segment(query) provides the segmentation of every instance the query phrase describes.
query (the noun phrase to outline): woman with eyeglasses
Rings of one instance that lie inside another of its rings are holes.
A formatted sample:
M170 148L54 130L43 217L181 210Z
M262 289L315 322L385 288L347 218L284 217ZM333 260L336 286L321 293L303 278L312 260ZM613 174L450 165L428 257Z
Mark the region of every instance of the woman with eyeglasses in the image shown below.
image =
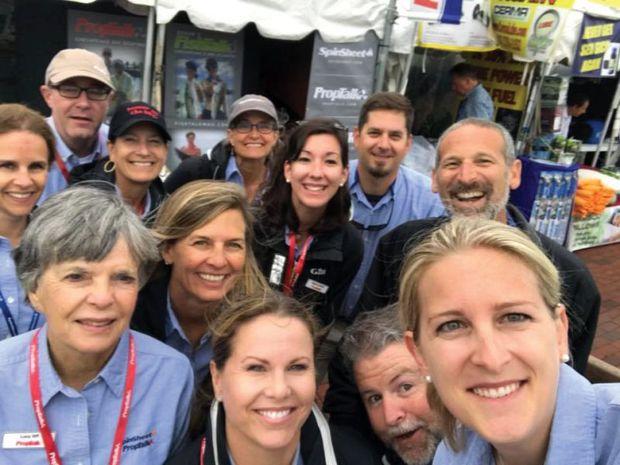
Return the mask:
M158 110L145 102L125 102L117 108L110 123L108 146L109 156L95 162L78 166L71 171L70 184L85 182L102 189L115 189L118 193L146 223L152 222L155 216L155 212L166 196L159 174L166 160L168 149L168 142L171 138L167 130L165 120Z
M20 104L1 104L0 109L0 189L2 193L0 197L0 309L2 313L0 320L0 341L37 328L44 323L44 318L31 307L19 282L16 272L12 252L20 243L31 213L43 191L51 164L54 159L55 143L53 133L41 115Z
M348 150L347 131L336 119L316 118L301 124L290 133L282 150L276 154L269 184L263 194L261 207L255 227L254 251L262 271L273 287L310 305L324 326L332 323L337 317L346 292L361 263L363 252L363 243L359 232L349 223L350 209L350 198L347 185L348 169Z
M227 138L216 145L211 151L210 156L191 157L185 160L169 175L164 184L167 192L171 193L188 182L201 179L225 180L242 186L249 201L254 203L261 187L267 178L268 170L267 161L279 139L278 119L274 104L264 96L248 94L233 102L229 116L228 123Z

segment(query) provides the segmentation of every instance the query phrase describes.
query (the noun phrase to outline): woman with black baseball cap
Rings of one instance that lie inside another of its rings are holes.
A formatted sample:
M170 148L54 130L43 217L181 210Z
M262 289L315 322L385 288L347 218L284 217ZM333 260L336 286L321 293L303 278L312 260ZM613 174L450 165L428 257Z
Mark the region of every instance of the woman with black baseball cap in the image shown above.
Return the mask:
M165 162L168 150L168 142L171 138L167 130L164 118L158 110L145 102L126 102L118 107L111 120L108 141L109 156L95 162L77 167L71 171L70 185L80 182L89 182L104 189L114 188L133 209L140 216L147 222L154 218L154 213L165 197L165 191L159 174Z

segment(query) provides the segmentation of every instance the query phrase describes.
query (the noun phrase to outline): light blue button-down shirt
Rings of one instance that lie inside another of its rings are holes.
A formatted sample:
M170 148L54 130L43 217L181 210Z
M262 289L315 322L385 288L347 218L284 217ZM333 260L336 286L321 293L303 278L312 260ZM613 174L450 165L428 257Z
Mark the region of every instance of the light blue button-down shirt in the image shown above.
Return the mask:
M561 368L556 405L545 462L544 465L620 465L620 383L593 385L571 368L563 364ZM433 465L495 465L491 445L472 431L466 430L465 449L458 453L453 452L443 441L440 445L433 460Z
M405 166L400 166L396 179L386 194L373 206L368 200L362 189L357 172L358 160L352 160L350 164L349 188L351 193L352 211L352 220L362 226L360 230L364 243L364 254L361 266L351 284L343 305L343 312L347 315L352 315L361 294L364 282L374 258L376 247L381 237L402 223L413 220L444 215L445 209L438 195L432 192L430 178ZM380 229L367 229L370 225L386 225Z
M15 265L11 255L12 247L10 242L7 238L0 236L0 290L4 298L8 308L15 321L19 334L28 331L33 320L34 310L26 301L24 292L17 277L16 272ZM11 336L7 322L3 315L0 313L0 341ZM40 313L35 327L39 327L43 325L45 318Z
M231 182L239 185L244 188L244 181L242 175L237 166L235 156L231 155L228 160L225 171L225 179L227 182Z
M456 122L469 117L475 117L488 120L492 120L494 111L493 101L488 92L484 88L482 84L478 84L467 94L459 106L457 113Z
M102 158L108 155L107 145L109 126L103 123L98 131L98 138L92 152L86 156L80 157L72 153L60 136L56 128L52 116L45 119L55 136L56 149L60 157L64 162L66 167L69 172L78 165L89 163L97 159ZM53 194L66 188L67 183L63 175L56 162L54 161L50 168L45 188L38 202L39 205L46 199Z
M124 332L113 355L98 375L80 391L64 385L52 363L48 349L46 325L39 334L39 361L42 399L46 416L64 465L102 465L108 462L119 415L126 377L129 340L129 331ZM189 408L194 385L191 367L185 357L151 337L132 331L135 339L137 371L129 418L121 458L123 465L161 464L181 443L188 425ZM0 400L0 433L4 439L15 433L34 433L39 431L32 405L29 387L28 364L29 345L34 333L30 332L0 342L0 385L2 389ZM49 465L43 448L13 448L1 447L0 452L0 464Z
M186 336L172 308L168 292L167 301L167 311L165 325L165 338L164 342L171 347L184 354L189 360L193 368L196 382L200 383L209 372L209 364L213 356L213 352L210 341L210 334L208 333L202 336L197 347L194 348Z

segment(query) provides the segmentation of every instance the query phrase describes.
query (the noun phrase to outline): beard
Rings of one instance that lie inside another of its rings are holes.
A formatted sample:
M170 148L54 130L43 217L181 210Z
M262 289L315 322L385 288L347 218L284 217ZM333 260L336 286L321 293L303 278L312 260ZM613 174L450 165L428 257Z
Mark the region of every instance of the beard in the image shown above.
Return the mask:
M390 448L394 450L407 465L427 465L431 463L435 453L437 446L442 439L442 435L438 427L428 424L424 422L411 419L407 419L397 426L389 427L386 432L382 435L382 439ZM425 440L424 444L404 444L395 439L399 436L413 432L418 429L422 429L425 435Z
M467 217L476 217L486 219L495 220L500 212L505 209L509 199L508 178L506 176L506 188L499 199L495 200L491 200L494 194L494 190L492 184L486 182L482 183L478 182L466 183L459 181L447 191L447 193L441 195L441 199L446 209L452 217L466 216ZM482 206L476 207L457 206L451 201L456 195L473 191L481 191L487 201Z

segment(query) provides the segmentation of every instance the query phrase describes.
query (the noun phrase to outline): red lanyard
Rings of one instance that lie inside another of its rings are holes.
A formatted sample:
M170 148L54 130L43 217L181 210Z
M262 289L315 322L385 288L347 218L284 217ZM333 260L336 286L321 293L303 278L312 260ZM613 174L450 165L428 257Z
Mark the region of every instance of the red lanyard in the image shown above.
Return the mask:
M31 341L29 351L29 380L32 403L49 464L54 465L63 465L44 412L40 383L38 359L38 338L40 330L37 331ZM123 394L121 408L109 461L109 465L119 465L121 461L122 446L129 417L131 402L135 380L136 364L135 345L133 335L129 334L129 350L127 366L127 374Z
M293 293L293 288L304 267L307 251L312 241L313 237L312 234L308 236L303 243L299 259L295 263L296 238L295 233L291 231L288 236L289 244L289 251L286 270L284 280L283 291L287 296L291 296Z
M206 448L206 436L202 438L200 448L200 465L204 465L204 455Z
M69 183L70 178L70 174L67 168L65 163L57 151L56 151L54 155L55 156L55 160L58 167L66 182Z

